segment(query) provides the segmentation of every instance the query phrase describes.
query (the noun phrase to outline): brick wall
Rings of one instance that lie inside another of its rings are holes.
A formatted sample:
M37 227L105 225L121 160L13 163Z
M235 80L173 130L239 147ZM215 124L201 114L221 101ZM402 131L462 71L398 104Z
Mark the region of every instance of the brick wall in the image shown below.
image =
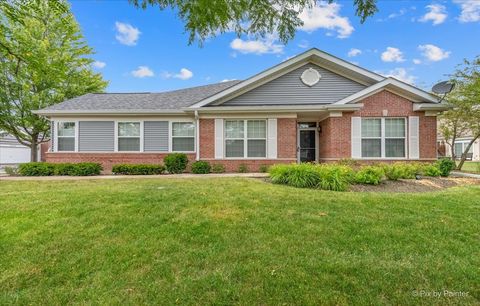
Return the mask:
M342 117L331 117L326 119L320 123L322 130L320 137L320 158L325 160L347 158L351 157L351 117L359 116L364 117L383 117L383 109L388 111L387 117L399 117L418 116L420 121L419 123L420 135L420 159L436 159L436 140L437 134L436 130L437 126L435 117L424 116L424 112L417 112L413 111L413 103L404 98L385 90L366 98L360 102L364 104L363 108L354 112L344 112Z

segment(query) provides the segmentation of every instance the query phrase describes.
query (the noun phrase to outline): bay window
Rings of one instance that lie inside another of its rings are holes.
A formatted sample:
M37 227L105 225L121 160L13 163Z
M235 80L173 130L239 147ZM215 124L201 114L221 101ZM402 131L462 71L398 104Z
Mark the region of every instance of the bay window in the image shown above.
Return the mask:
M140 151L140 122L118 122L118 151Z
M266 137L267 135L266 120L225 120L224 130L225 128L225 156L228 158L266 158Z
M362 146L362 158L406 158L406 122L405 118L362 118L361 132L362 136L361 144Z
M75 122L58 122L57 129L57 151L75 151L75 133L76 135L75 129L76 127Z
M190 122L172 122L172 151L177 152L191 152L195 151L195 127L194 123Z

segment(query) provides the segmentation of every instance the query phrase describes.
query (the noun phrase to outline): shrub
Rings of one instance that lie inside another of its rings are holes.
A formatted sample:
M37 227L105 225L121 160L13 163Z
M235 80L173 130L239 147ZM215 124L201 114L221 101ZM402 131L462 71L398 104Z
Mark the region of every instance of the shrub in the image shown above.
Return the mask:
M24 176L46 176L57 175L80 176L84 176L99 175L102 170L102 166L100 164L87 162L81 163L58 163L33 162L29 163L21 164L19 168L19 173Z
M389 180L407 179L414 179L416 175L422 173L423 171L424 164L420 163L415 163L411 162L409 163L401 162L397 162L392 164L386 164L382 165L385 175Z
M268 171L269 166L264 164L262 165L260 165L259 168L259 172L262 173L267 173Z
M54 164L47 163L43 162L32 162L28 163L20 164L19 169L19 171L20 175L25 176L50 176L54 174L54 170L55 170Z
M112 171L114 174L135 175L154 175L163 173L165 171L165 167L163 165L147 164L117 164L119 165L115 165L112 167Z
M445 177L449 176L450 172L455 168L455 162L449 158L442 158L436 162L436 164L440 171L441 176Z
M353 170L350 166L342 165L321 165L316 167L319 174L319 181L317 185L318 188L326 190L341 191L347 190L349 185L353 180L355 174Z
M212 165L212 172L215 173L224 173L225 171L225 166L222 164L216 164Z
M15 176L18 175L18 168L16 167L10 166L6 166L4 169L7 174L11 176Z
M364 166L356 173L355 177L355 181L358 183L363 184L367 184L378 185L381 181L384 175L384 171L382 167L376 166Z
M210 164L206 161L197 161L192 164L192 173L197 174L206 174L210 173L211 169L211 168Z
M351 158L344 158L340 160L336 163L339 165L353 167L359 166L359 162Z
M169 173L175 173L173 174L183 173L185 170L188 163L188 159L186 154L182 153L174 153L167 155L164 159L164 163L166 168Z
M245 173L249 172L248 166L245 164L240 164L238 168L238 171L236 172L241 173Z
M440 170L436 165L432 164L426 164L423 168L422 173L423 175L433 177L437 177L441 175L441 171Z
M317 186L319 181L320 175L318 170L311 164L292 164L288 165L282 164L278 164L270 167L269 171L270 177L273 183L290 185L290 186L302 188L313 188Z

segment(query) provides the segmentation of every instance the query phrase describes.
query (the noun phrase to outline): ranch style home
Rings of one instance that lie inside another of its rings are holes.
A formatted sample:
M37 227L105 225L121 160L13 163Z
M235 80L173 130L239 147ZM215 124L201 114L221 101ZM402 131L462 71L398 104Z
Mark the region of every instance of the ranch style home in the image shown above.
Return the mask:
M240 164L245 164L250 171L257 171L259 166L281 163L306 162L326 162L349 158L366 162L404 160L429 161L437 159L437 114L449 108L434 95L396 79L379 75L317 49L311 49L243 81L232 81L160 93L109 93L87 94L35 112L50 119L52 123L52 148L45 156L48 162L100 162L108 173L113 165L121 163L161 163L166 155L173 152L185 152L190 161L203 160L224 165L228 171L236 171Z

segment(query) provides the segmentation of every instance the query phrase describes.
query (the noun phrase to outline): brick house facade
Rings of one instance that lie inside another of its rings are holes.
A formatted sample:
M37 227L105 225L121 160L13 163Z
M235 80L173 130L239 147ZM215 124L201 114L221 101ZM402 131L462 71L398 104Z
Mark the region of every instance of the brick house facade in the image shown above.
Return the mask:
M391 78L386 78L315 49L313 49L244 81L234 81L157 94L89 94L37 112L52 120L52 150L45 155L48 162L74 162L89 161L101 163L107 173L115 163L162 163L165 156L172 152L185 152L191 162L204 159L212 164L223 164L228 172L237 171L240 165L245 165L251 171L258 171L260 166L281 163L306 162L325 162L351 158L364 162L402 160L436 160L436 115L447 108L436 97L415 87Z

